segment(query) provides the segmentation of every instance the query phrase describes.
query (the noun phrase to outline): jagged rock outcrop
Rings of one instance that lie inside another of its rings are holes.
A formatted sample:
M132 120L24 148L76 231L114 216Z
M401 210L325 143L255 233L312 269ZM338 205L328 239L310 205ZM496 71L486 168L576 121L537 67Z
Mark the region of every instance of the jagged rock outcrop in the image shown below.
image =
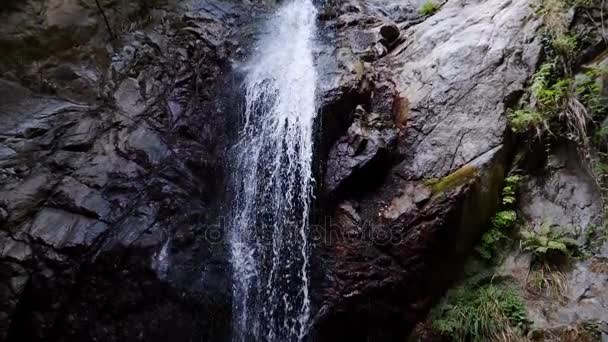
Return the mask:
M518 99L535 69L540 54L539 23L525 1L494 0L463 3L448 1L438 13L422 21L418 16L416 4L404 2L390 16L371 4L344 2L337 11L336 17L325 24L338 30L336 55L350 58L350 65L361 65L361 71L349 75L361 75L356 89L354 99L339 111L330 106L324 117L327 122L341 121L334 117L343 114L342 122L348 122L356 105L360 105L369 113L397 131L397 141L383 150L375 147L373 139L344 161L345 154L338 151L357 150L359 135L353 133L360 123L356 118L346 136L336 140L328 155L325 182L330 201L334 206L320 251L320 264L329 271L320 289L321 305L316 324L316 336L321 340L397 340L405 338L414 323L423 318L436 297L455 274L450 271L467 252L495 210L511 146L504 112ZM379 30L393 19L402 31L396 44L387 44L387 54L374 54L373 44L382 40ZM344 170L350 170L348 186L335 192L336 178L344 179ZM358 176L354 165L364 165L367 171ZM375 158L383 160L373 165Z
M219 2L101 2L115 38L111 37L94 1L17 1L0 11L0 48L3 60L0 69L0 335L2 341L59 341L92 340L106 341L222 339L229 335L230 293L227 250L216 233L221 232L220 205L223 194L223 152L233 136L231 102L237 92L232 90L231 58L241 58L234 32L241 30L238 37L247 37L251 11L243 17L245 6Z

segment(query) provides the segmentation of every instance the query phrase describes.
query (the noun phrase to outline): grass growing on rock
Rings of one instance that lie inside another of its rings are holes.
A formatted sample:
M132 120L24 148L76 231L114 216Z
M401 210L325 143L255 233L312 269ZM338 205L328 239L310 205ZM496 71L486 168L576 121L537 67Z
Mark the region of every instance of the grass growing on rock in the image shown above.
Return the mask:
M521 340L520 330L525 330L529 322L527 314L527 308L518 289L509 283L503 281L461 286L446 297L442 303L431 311L432 326L435 331L456 341L471 341L475 342L504 340L513 341Z
M588 123L592 118L587 106L580 101L597 104L603 101L597 99L599 95L595 87L587 81L582 82L576 80L572 77L564 77L562 72L555 62L549 62L541 65L533 77L533 81L530 91L535 103L534 107L527 105L520 109L508 111L507 115L512 130L516 133L532 132L535 137L540 139L547 134L555 134L576 142L584 147L588 145L587 130Z
M527 280L526 289L532 294L557 300L562 300L566 297L568 292L567 279L564 273L560 271L560 269L555 266L546 264L539 264L531 268Z
M427 0L419 9L419 13L424 16L431 15L439 11L441 7L440 5L436 3L431 0Z
M532 253L532 264L527 281L527 288L529 292L549 298L560 300L566 297L568 289L566 277L562 271L562 266L568 263L571 257L577 256L579 251L576 240L567 235L564 231L560 231L561 227L553 226L547 221L540 226L539 232L533 231L522 231L520 240L521 249Z

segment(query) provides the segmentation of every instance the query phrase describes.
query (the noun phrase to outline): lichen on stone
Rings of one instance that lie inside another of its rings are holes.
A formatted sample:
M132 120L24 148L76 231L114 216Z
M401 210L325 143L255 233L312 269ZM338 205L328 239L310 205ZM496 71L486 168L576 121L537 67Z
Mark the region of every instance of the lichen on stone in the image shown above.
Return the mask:
M477 168L472 165L468 164L463 166L457 170L446 176L440 179L430 179L425 182L425 185L429 186L432 190L433 194L439 194L465 184L471 180L477 178L479 175Z

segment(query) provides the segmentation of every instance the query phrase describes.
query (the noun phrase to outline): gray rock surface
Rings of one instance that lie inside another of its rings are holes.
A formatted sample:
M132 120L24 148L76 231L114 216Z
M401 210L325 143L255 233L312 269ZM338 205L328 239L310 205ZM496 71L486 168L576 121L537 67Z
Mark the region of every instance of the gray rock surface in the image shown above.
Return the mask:
M588 168L581 164L579 155L575 147L566 145L560 147L549 157L544 174L532 178L524 185L521 202L525 204L522 208L522 213L528 223L537 228L545 222L563 227L578 234L583 240L586 229L591 225L596 225L600 224L602 205L602 199L596 183L590 174Z
M540 52L539 23L526 1L491 0L467 2L447 1L439 12L422 21L418 13L419 4L404 2L389 4L381 1L344 3L336 10L337 18L327 21L328 26L335 25L338 32L334 38L341 73L326 77L330 80L342 80L337 84L353 84L348 88L330 88L330 94L339 94L349 100L328 105L325 115L326 127L337 120L346 134L333 138L333 146L329 148L325 178L326 190L336 205L327 234L332 237L320 250L319 264L329 270L321 287L321 310L316 322L316 333L324 340L402 340L416 322L424 318L434 299L455 275L452 271L474 243L495 211L511 145L507 130L506 111L518 98L536 67ZM383 125L397 130L395 144L387 148L384 163L370 163L374 149L359 145L351 132L360 125L355 110L357 105L374 114ZM380 26L393 20L402 33L394 45L388 44L388 54L374 53L374 44L380 41ZM433 191L425 180L449 176L454 179L447 188ZM344 190L333 193L335 183L352 176ZM369 169L358 178L356 169L363 164ZM344 203L350 203L351 210L344 210ZM399 10L389 13L391 6Z
M553 298L535 294L531 292L526 298L530 315L534 328L549 331L560 331L583 322L608 321L608 293L605 289L608 278L606 261L608 257L608 241L596 250L586 250L588 245L594 242L587 239L601 239L588 235L587 230L601 224L602 212L601 197L596 183L581 160L576 147L569 143L556 146L548 158L543 172L530 178L521 189L521 195L518 201L524 222L521 229L538 229L544 223L559 226L562 231L577 239L581 251L585 250L588 255L582 260L572 260L571 266L560 269L562 277L563 298ZM496 273L513 277L524 288L528 288L529 274L534 262L530 254L523 252L517 248L508 254Z

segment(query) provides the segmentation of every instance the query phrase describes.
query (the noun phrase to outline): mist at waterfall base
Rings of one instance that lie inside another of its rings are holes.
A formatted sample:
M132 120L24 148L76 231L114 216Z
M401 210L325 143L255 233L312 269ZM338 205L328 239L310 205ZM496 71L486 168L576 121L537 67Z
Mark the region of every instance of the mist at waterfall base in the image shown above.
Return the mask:
M314 180L312 172L313 152L313 130L316 113L315 90L317 79L312 52L315 33L316 10L311 0L292 0L281 5L271 17L247 65L244 83L245 105L238 143L234 146L232 184L235 195L232 202L230 237L231 259L233 275L233 341L302 341L306 335L310 316L309 277L309 214Z

